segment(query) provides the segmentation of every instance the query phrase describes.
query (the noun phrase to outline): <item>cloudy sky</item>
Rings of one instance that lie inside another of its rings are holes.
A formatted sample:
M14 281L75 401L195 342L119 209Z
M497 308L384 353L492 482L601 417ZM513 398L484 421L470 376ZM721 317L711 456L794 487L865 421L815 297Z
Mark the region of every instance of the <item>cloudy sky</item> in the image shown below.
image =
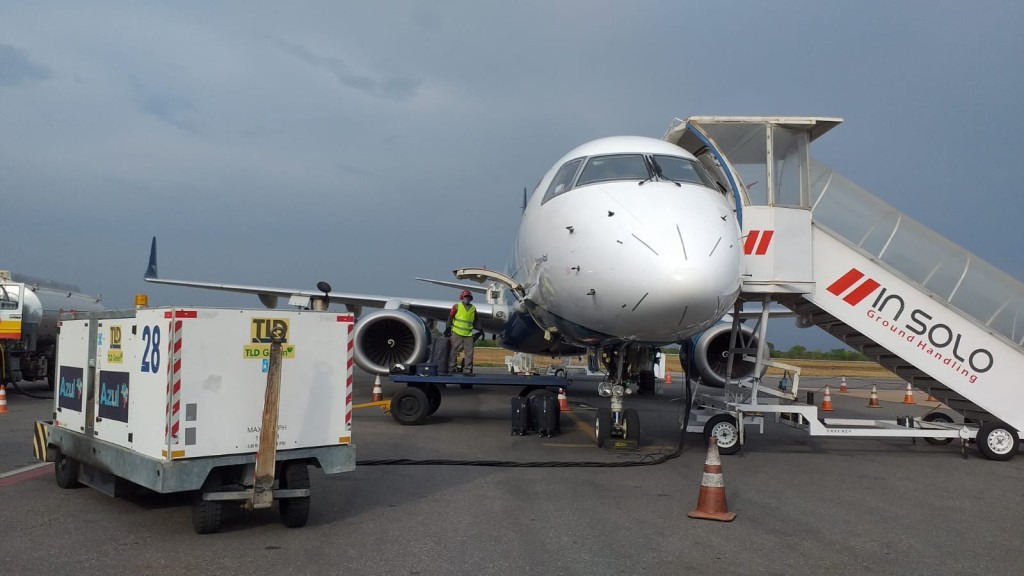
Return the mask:
M812 154L865 188L1017 278L1024 278L1018 235L1024 204L1020 154L1024 151L1024 2L844 2L520 1L497 4L470 0L438 2L0 2L0 211L3 227L0 268L78 283L88 293L101 293L108 307L130 306L136 292L148 292L156 304L257 305L252 298L148 285L142 282L151 236L159 237L162 276L304 288L326 279L338 290L448 298L452 291L415 282L416 275L448 279L452 269L470 264L504 268L518 224L521 197L562 153L591 138L621 134L661 136L673 118L695 115L815 115L843 117L846 122L813 145ZM838 347L832 338L814 329L778 331L772 339L779 346Z

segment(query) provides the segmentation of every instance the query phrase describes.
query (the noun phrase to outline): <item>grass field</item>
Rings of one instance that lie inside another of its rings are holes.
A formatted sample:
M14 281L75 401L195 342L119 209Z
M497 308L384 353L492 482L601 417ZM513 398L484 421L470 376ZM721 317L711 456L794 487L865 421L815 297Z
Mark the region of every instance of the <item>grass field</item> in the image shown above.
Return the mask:
M780 359L782 363L793 365L800 367L802 377L837 377L844 376L852 378L888 378L893 377L892 373L873 362L788 359ZM510 351L500 348L486 348L478 347L475 351L475 361L478 366L504 367L505 356L512 355ZM537 368L543 370L553 363L559 364L562 360L536 356L535 361ZM667 359L669 368L675 372L682 372L677 355L668 355ZM781 375L782 371L775 368L769 368L768 375ZM573 363L582 364L583 360L573 359Z

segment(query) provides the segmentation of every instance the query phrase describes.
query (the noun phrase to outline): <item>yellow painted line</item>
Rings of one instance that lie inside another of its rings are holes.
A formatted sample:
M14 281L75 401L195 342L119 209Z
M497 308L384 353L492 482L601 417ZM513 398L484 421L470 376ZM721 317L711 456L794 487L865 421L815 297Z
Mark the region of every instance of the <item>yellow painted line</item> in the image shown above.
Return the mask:
M594 428L588 423L584 421L574 412L566 412L567 415L575 422L577 426L585 432L592 438L596 438L596 434Z

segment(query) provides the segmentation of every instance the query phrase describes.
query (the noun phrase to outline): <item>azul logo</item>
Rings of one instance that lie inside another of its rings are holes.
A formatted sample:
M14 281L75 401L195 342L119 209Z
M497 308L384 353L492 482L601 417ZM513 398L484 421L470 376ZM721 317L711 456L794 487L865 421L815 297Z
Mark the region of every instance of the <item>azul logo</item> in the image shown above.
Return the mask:
M83 369L71 367L61 366L59 372L58 403L59 407L81 412L82 406L83 378Z
M889 291L872 278L868 278L859 270L852 268L826 289L853 307L881 288L866 315L898 337L954 370L973 384L977 381L978 374L990 371L994 364L993 354L985 348L972 348L964 342L964 336L947 325L933 320L933 316L921 308L914 308L907 313L905 299L900 295ZM905 318L910 322L902 323L900 318Z
M770 244L774 234L774 230L751 230L747 236L744 245L744 255L765 255ZM760 242L758 241L760 237Z
M128 373L123 372L101 371L99 375L100 384L98 398L98 415L103 418L108 418L127 423L129 410L129 386Z

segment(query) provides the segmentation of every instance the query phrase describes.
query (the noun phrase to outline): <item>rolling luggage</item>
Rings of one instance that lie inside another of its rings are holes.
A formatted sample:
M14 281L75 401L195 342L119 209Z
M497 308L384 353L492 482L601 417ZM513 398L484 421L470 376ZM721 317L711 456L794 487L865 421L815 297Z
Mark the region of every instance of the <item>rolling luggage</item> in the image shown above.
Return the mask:
M420 376L426 376L430 377L438 375L438 366L432 363L420 363L416 365L416 374Z
M441 336L433 340L431 344L430 363L437 365L437 374L444 376L449 375L449 358L451 346L451 342L449 338Z
M530 405L531 429L535 430L541 437L550 437L560 432L560 411L557 398L553 396L543 395L538 395L530 396Z
M530 407L528 399L516 396L511 398L511 435L526 435L530 427Z

